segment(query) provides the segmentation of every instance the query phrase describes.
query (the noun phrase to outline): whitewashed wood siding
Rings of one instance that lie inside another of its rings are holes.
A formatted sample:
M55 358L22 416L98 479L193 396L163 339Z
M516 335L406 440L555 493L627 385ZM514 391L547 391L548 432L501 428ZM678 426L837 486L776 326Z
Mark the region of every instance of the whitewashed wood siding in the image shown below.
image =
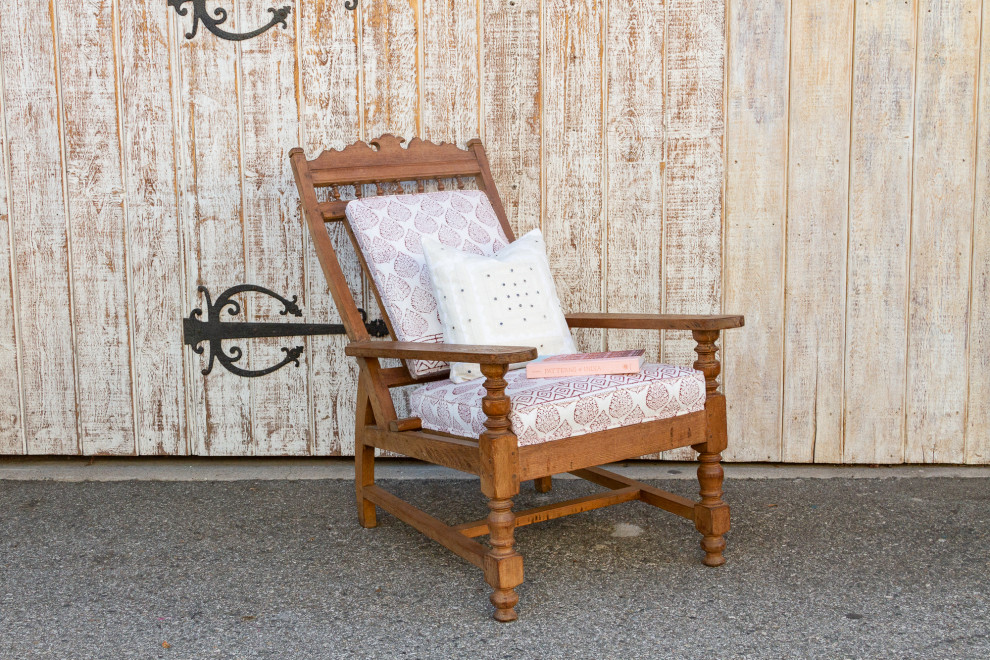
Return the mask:
M246 342L244 360L255 369L278 360L282 344L305 342L302 366L255 379L240 379L220 369L203 378L204 360L181 345L181 319L203 303L197 285L214 292L247 281L298 297L308 322L338 322L308 237L302 229L286 152L299 144L311 155L386 132L459 143L482 136L511 221L520 233L539 225L546 234L563 304L572 311L744 312L748 327L728 333L724 353L730 420L730 460L850 463L946 462L990 463L990 42L990 0L361 0L355 13L339 0L215 0L230 11L229 30L248 30L267 21L269 6L290 4L289 26L241 43L224 42L204 30L187 41L189 23L161 0L56 0L0 3L0 454L263 455L345 455L352 454L356 368L343 354L343 336ZM584 348L646 346L654 358L689 364L693 345L687 334L586 331L576 333ZM359 303L371 311L375 304L354 258L343 264ZM284 320L264 297L248 297L244 312L250 320Z
M728 336L725 347L727 396L733 440L729 455L736 459L866 463L990 463L990 195L990 2L973 0L731 0L728 13L727 162L724 308L746 312L748 328Z

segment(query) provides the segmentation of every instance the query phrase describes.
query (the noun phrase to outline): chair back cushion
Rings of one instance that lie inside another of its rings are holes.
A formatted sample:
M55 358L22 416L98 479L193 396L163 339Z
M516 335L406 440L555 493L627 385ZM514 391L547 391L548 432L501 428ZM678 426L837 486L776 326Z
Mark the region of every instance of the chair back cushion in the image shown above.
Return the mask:
M480 255L491 256L509 243L485 192L473 190L456 190L430 193L371 197L350 201L345 209L347 218L379 294L397 341L438 343L443 341L443 328L421 244L422 236L433 236L444 245ZM447 369L448 363L422 360L406 360L411 376L418 378Z

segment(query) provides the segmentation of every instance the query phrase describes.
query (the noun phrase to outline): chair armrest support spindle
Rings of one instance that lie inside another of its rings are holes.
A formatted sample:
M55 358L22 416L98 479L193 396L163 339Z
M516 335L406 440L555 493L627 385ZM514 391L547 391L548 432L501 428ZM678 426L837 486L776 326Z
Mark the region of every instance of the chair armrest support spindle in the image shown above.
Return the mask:
M693 368L705 374L707 396L710 397L718 393L719 387L718 377L722 368L715 354L719 349L716 343L719 339L720 330L695 330L691 333L696 342L694 350L699 358L692 364Z

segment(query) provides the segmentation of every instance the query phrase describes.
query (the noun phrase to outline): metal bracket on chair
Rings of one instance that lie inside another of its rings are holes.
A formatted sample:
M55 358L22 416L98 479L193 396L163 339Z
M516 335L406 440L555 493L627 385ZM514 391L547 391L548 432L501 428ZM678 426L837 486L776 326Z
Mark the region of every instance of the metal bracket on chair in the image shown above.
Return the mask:
M195 353L202 355L206 347L199 345L205 341L209 343L208 366L201 371L204 376L212 371L215 359L230 373L245 377L257 377L271 373L291 363L298 367L304 346L280 349L285 353L285 357L275 365L259 370L248 370L235 365L244 355L239 346L231 346L228 353L223 350L222 341L229 339L237 339L346 334L342 324L248 322L222 322L221 317L224 308L229 307L228 315L235 316L241 312L241 304L231 297L246 292L262 293L279 301L284 307L279 313L284 316L291 314L298 317L302 315L295 295L289 300L266 288L250 284L242 284L227 289L213 302L207 287L199 286L197 290L203 293L206 299L207 319L202 321L203 311L199 308L192 310L191 315L183 320L183 342L192 348ZM374 337L386 337L389 333L383 320L379 319L368 323L365 310L359 310L370 335Z

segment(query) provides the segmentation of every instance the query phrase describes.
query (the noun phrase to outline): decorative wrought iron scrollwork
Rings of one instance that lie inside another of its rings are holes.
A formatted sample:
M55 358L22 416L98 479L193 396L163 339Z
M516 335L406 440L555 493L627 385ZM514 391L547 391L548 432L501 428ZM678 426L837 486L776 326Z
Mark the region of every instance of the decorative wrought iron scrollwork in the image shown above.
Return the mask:
M287 19L292 7L287 5L277 9L272 7L267 10L272 14L271 20L265 25L249 32L237 33L227 31L219 27L228 20L228 11L221 7L216 7L211 14L207 9L205 0L167 0L167 5L174 8L179 16L186 16L189 10L184 5L191 2L193 11L193 22L191 30L185 33L186 39L191 39L196 35L200 22L211 32L218 37L231 41L241 41L255 37L267 31L280 23L283 29L287 29Z
M206 298L207 319L203 320L203 310L197 307L183 322L184 344L189 345L195 353L202 355L206 349L201 343L208 342L208 366L201 371L204 376L210 374L216 361L228 371L238 376L257 377L271 373L291 363L298 367L304 348L300 346L281 349L286 356L276 364L264 369L256 370L244 369L235 364L244 356L240 346L231 346L227 353L222 346L223 340L236 339L344 334L345 330L342 324L281 323L222 321L222 313L226 307L230 316L237 316L241 311L241 304L232 297L247 292L262 293L280 302L284 308L279 312L282 316L292 315L298 317L302 315L295 295L289 300L270 290L257 285L242 284L227 289L213 302L207 288L201 285L197 288ZM370 335L374 337L384 337L389 335L387 327L381 319L368 323L365 310L359 310Z
M278 24L287 30L287 19L292 7L287 5L277 9L272 7L267 10L273 14L271 20L265 25L249 32L237 33L226 31L219 27L228 20L228 11L221 7L216 7L211 14L207 9L205 0L167 0L167 6L175 8L177 15L185 17L189 11L185 4L192 3L193 13L193 22L191 30L185 33L186 39L191 39L196 36L200 22L211 32L218 37L230 41L242 41L262 34ZM358 0L344 0L345 9L354 11L357 7Z

